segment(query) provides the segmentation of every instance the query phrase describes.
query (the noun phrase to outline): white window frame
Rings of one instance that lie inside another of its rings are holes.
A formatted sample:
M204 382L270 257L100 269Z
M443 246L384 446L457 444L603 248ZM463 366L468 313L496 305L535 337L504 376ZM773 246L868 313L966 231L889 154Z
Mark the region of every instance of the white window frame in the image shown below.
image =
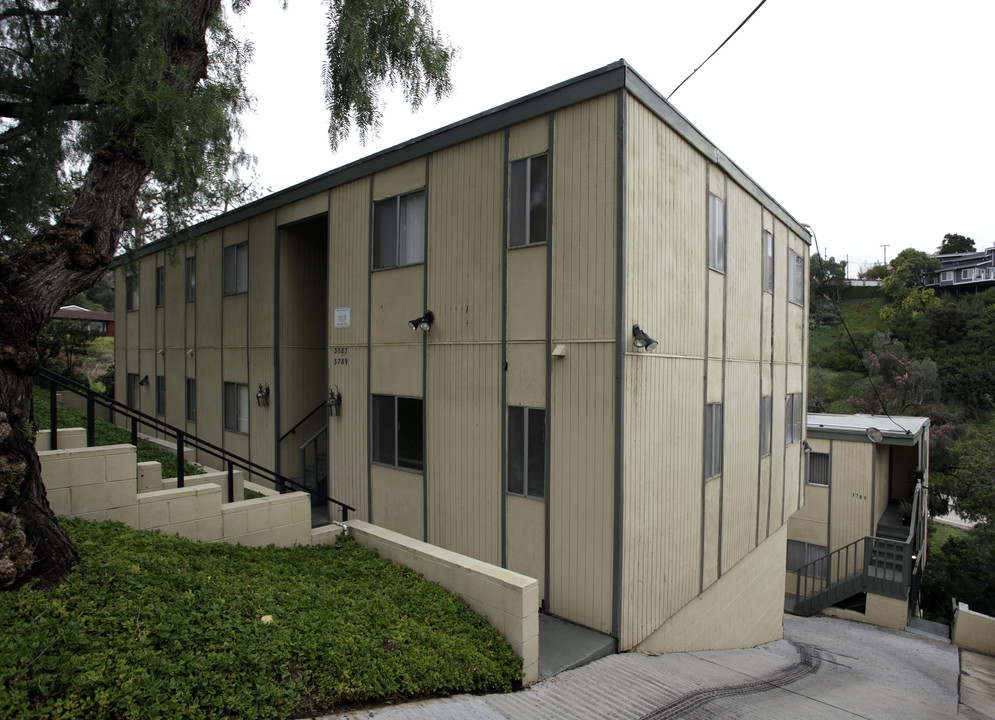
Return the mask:
M166 390L165 375L156 375L155 383L156 399L155 404L157 416L165 416L166 400Z
M248 241L243 242L223 247L223 295L227 296L248 292Z
M370 415L371 463L410 472L423 473L425 464L424 421L424 398L381 394L372 394ZM401 412L401 402L407 404L406 412ZM389 417L384 417L384 410L389 406ZM408 453L417 457L403 457L406 448Z
M155 266L155 307L163 307L165 303L165 266Z
M773 421L772 418L772 411L773 407L771 395L766 395L761 397L760 412L760 457L771 455Z
M965 268L960 270L960 280L973 280L975 277L975 268Z
M245 434L249 434L249 400L248 383L223 382L223 423L225 431Z
M185 298L186 302L191 302L196 300L196 258L192 256L185 259Z
M939 277L939 282L952 282L954 279L954 271L950 270L951 271L944 271L940 272Z
M546 409L539 407L509 405L507 409L508 430L507 435L507 493L538 500L546 500ZM519 421L514 420L514 416L520 416ZM536 442L540 443L540 448L535 447ZM522 431L519 436L515 429Z
M790 248L788 248L788 299L791 303L804 306L804 300L805 266L804 257L800 255Z
M823 558L829 553L826 546L796 540L788 539L786 551L786 572L795 573L802 567ZM825 577L828 566L824 562L813 566L807 576L812 577Z
M806 484L814 486L825 487L829 487L831 480L831 457L829 453L811 451L807 453L806 466Z
M548 242L549 236L548 210L549 206L549 157L548 152L509 162L508 218L508 249L544 244Z
M763 291L773 294L774 290L774 237L771 232L764 230L762 234L762 287Z
M186 378L185 391L185 420L192 423L196 422L196 378Z
M424 264L426 251L427 195L424 189L390 197L374 202L373 242L373 270L381 270L420 264ZM393 227L384 227L381 220L388 216ZM383 241L390 237L391 229L393 233L392 246L385 245Z
M126 310L128 312L139 310L139 281L138 277L131 275L125 275L125 282Z
M726 223L725 202L709 192L707 207L707 225L708 263L709 267L720 272L725 272L726 238Z
M802 393L798 392L786 394L785 403L785 446L790 445L802 441L802 428L804 412L802 405Z
M704 436L704 479L708 480L721 474L723 467L723 426L723 403L715 403L707 403L705 409Z

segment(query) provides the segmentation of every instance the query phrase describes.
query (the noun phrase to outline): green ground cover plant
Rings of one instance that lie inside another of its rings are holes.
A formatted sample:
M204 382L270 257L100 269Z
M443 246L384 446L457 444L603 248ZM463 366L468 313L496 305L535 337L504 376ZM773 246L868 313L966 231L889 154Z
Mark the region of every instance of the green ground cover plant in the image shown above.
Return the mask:
M45 591L28 588L0 594L0 717L16 720L31 718L280 718L312 716L345 704L376 703L461 692L508 691L520 685L522 665L500 635L456 596L342 537L338 545L254 548L223 544L203 545L153 532L135 531L120 523L61 519L80 553L80 562L62 585Z
M173 478L177 476L177 466L175 454L169 452L139 437L137 447L137 462L155 461L162 465L162 478ZM95 443L99 446L131 443L131 432L104 420L96 418L94 424ZM35 386L35 423L37 430L50 430L49 403L48 390ZM57 406L57 422L59 428L86 428L86 414L65 406ZM199 464L185 462L184 471L186 475L202 474L204 470Z

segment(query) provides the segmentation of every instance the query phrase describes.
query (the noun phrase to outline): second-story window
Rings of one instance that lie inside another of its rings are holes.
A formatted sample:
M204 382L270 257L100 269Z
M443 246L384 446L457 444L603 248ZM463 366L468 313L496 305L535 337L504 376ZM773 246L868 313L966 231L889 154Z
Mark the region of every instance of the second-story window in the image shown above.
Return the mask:
M139 282L137 277L129 275L125 279L126 311L133 311L139 309Z
M426 196L424 190L404 195L400 195L374 202L374 214L373 269L383 269L423 263L425 256L426 222Z
M544 243L548 240L547 216L548 198L548 156L544 154L510 162L509 193L509 247L520 247Z
M165 297L165 266L155 266L155 306L159 307L164 305Z
M767 292L773 293L774 289L774 240L773 236L770 232L764 231L762 237L762 289Z
M196 257L187 257L185 263L185 298L187 302L195 301L196 297Z
M223 252L223 295L229 295L248 292L248 242L242 242L237 244L224 247Z

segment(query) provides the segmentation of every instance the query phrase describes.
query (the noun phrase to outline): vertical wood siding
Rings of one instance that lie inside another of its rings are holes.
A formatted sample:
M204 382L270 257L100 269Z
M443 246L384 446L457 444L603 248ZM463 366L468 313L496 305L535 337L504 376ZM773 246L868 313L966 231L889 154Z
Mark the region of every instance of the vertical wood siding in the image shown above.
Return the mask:
M871 533L870 522L870 512L871 498L869 490L868 475L873 466L875 445L865 442L834 441L831 459L830 502L831 544L828 550L833 551Z
M369 519L367 486L368 456L367 336L369 319L368 304L368 291L370 279L369 244L371 203L368 178L333 189L330 194L328 272L328 383L337 385L343 397L342 416L329 419L330 455L329 459L331 496L357 508L356 517ZM339 307L350 309L350 327L334 328L334 310ZM345 349L345 354L335 352L335 348ZM335 363L336 359L345 359L346 363Z
M501 558L501 421L501 337L502 303L501 273L503 240L503 133L491 133L432 155L428 186L427 307L435 313L436 323L428 336L426 380L427 508L428 541L499 565Z

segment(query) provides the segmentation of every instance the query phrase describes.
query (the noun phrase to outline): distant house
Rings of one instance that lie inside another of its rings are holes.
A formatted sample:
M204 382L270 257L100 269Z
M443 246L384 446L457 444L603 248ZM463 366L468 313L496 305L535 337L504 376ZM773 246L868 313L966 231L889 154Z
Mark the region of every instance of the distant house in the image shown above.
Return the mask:
M194 241L158 242L139 249L136 275L117 264L117 390L126 402L254 462L302 480L353 506L359 519L537 578L546 612L615 637L621 650L667 651L750 646L781 637L786 519L798 508L802 478L806 375L809 232L622 61L334 170L191 228Z
M924 417L822 414L810 413L807 422L807 450L804 504L788 521L786 594L789 606L801 615L819 611L888 627L905 628L910 605L914 603L916 582L924 564L926 503L929 462L929 419Z
M68 305L60 308L54 315L54 319L82 321L86 323L87 329L97 331L106 336L114 336L115 314L111 312L89 310L76 305Z
M995 245L986 250L977 252L944 254L935 256L941 263L941 270L926 276L925 285L938 290L955 293L978 292L995 286Z

